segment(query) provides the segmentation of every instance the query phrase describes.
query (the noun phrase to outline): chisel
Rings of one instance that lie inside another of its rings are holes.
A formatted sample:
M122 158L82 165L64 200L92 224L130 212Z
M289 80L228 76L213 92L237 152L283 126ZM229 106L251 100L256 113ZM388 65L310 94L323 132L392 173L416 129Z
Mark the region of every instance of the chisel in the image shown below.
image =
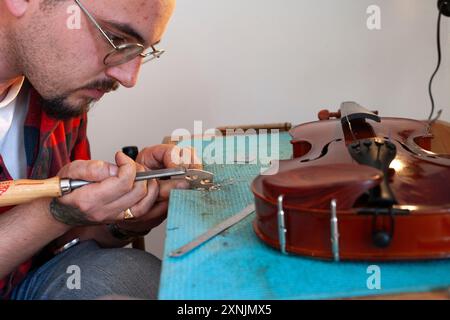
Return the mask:
M69 193L77 189L94 182L80 180L55 177L44 180L12 180L0 182L0 207L16 205L29 202L40 198L51 197L59 197ZM155 170L137 173L135 181L172 177L175 176L183 176L190 185L191 189L207 189L213 185L213 174L209 172L201 170L178 167L178 168Z

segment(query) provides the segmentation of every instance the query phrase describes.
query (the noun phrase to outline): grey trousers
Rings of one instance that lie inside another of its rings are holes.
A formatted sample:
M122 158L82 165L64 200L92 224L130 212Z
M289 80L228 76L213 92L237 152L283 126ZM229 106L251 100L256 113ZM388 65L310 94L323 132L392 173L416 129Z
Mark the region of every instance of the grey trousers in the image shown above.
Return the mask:
M12 300L79 300L105 298L119 298L156 299L158 290L161 265L161 260L144 251L126 248L110 249L101 249L95 241L85 241L58 255L39 268L31 272L14 290L12 296Z

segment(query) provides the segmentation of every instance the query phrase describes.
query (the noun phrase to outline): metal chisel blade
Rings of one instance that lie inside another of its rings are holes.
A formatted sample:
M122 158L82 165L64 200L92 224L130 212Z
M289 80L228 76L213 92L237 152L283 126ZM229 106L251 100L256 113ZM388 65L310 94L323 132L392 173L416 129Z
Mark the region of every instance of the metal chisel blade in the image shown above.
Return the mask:
M237 214L225 220L187 244L175 250L170 253L170 257L180 257L196 248L209 240L225 230L236 224L248 216L255 211L255 205L251 204Z
M213 186L214 175L210 172L202 170L194 169L186 169L182 167L177 168L163 169L149 171L145 172L141 172L137 173L135 181L141 181L145 180L162 178L166 178L174 176L183 176L184 174L186 180L189 184L192 189L207 188ZM81 187L93 183L89 181L71 179L69 182L70 186L69 192L76 189Z
M189 183L191 189L207 189L213 186L214 174L210 172L202 170L196 169L187 169L180 167L181 168L163 169L159 170L155 170L147 172L137 173L136 177L136 181L146 180L149 179L160 178L184 175L185 180Z
M187 171L185 168L180 167L180 168L163 169L137 173L135 181L140 181L159 178L169 177L174 176L185 175Z

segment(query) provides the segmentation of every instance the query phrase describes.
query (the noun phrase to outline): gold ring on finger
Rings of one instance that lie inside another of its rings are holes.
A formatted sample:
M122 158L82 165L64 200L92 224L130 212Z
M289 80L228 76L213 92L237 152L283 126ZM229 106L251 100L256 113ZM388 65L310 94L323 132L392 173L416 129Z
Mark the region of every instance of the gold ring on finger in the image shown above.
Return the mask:
M130 208L129 208L125 210L124 213L124 220L128 220L136 218L135 217L132 213Z

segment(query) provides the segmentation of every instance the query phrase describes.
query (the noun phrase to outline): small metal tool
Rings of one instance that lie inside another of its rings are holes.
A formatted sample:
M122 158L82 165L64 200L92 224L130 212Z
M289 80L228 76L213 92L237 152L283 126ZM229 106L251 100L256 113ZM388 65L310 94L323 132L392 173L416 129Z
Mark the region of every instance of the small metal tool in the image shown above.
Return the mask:
M209 240L232 226L236 224L248 216L255 211L255 205L251 204L237 214L225 220L187 244L175 250L170 253L170 257L180 257L196 248Z

